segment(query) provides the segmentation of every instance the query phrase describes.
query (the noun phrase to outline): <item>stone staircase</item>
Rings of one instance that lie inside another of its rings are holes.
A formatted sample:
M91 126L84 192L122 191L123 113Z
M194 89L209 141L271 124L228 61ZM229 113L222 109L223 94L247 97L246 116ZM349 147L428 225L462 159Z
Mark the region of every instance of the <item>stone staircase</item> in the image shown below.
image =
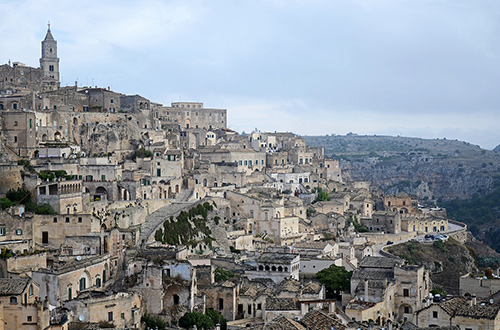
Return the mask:
M157 229L161 227L164 221L168 219L172 216L175 218L182 210L188 210L194 206L203 201L196 201L188 202L189 198L193 195L193 190L183 190L179 195L177 199L172 202L172 203L157 210L146 217L145 222L141 226L141 232L139 236L139 242L142 247L148 243L154 242L154 235Z

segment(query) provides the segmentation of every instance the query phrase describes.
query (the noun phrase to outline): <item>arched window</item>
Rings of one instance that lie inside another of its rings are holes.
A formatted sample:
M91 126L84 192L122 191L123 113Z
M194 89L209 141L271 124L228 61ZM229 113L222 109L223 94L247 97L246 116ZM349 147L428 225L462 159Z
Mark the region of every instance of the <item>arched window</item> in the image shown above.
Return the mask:
M276 266L273 265L271 268L271 269L274 273L276 270Z
M81 291L86 289L86 280L85 278L81 278L79 282L79 286L80 290Z

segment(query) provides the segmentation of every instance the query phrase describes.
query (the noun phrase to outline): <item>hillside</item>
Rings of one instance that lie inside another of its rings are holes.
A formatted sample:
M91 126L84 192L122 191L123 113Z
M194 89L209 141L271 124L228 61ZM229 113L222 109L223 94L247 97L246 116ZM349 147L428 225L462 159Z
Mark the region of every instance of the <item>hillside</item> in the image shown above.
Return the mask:
M476 194L485 194L493 188L494 178L500 176L500 153L482 149L478 146L466 142L455 140L381 136L363 136L352 134L344 136L303 136L308 145L324 147L326 155L340 160L344 178L354 180L370 181L374 185L381 188L388 193L396 193L402 191L419 196L422 200L433 199L449 200L459 198L469 198Z
M434 287L442 288L446 292L450 294L459 294L459 277L470 272L480 272L483 267L498 267L499 255L495 252L483 244L471 238L466 244L462 244L450 238L447 242L438 241L423 243L412 242L391 246L385 250L406 260L411 264L423 265L431 271L431 277Z

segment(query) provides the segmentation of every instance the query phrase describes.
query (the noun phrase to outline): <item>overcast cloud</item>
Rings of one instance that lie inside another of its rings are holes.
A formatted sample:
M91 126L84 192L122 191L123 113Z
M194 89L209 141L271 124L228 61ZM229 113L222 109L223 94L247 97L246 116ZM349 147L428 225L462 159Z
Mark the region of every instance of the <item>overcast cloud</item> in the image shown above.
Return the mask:
M83 1L0 1L0 43L0 62L19 61L38 67L40 42L45 35L47 21L51 20L53 36L57 39L63 85L96 85L127 94L139 94L164 105L177 100L204 102L206 107L227 108L230 127L240 132L257 128L263 131L290 131L307 135L356 133L397 135L464 140L491 149L500 143L500 60L500 1L432 1L420 0L354 1L307 0L243 1Z

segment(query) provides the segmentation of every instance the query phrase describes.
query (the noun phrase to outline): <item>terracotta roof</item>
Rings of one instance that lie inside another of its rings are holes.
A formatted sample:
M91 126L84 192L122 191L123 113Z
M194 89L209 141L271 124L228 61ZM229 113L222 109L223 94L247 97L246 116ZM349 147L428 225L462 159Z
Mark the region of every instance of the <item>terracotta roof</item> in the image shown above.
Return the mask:
M270 298L266 300L266 310L280 311L299 310L299 308L295 299L291 298L278 298L270 297Z
M287 317L283 316L279 316L264 326L264 330L307 330L304 326L297 322Z
M265 252L259 257L257 261L260 262L270 262L278 264L285 263L287 264L294 260L299 255L295 254L275 253Z
M305 325L308 330L329 330L327 329L344 330L345 327L340 320L332 316L328 315L322 311L314 310L309 312L301 319L301 323Z
M399 259L383 257L376 257L368 256L364 258L363 258L359 265L360 268L395 268L393 267L402 262Z
M23 293L26 287L30 281L30 279L14 279L0 278L0 296L13 295L19 295Z

